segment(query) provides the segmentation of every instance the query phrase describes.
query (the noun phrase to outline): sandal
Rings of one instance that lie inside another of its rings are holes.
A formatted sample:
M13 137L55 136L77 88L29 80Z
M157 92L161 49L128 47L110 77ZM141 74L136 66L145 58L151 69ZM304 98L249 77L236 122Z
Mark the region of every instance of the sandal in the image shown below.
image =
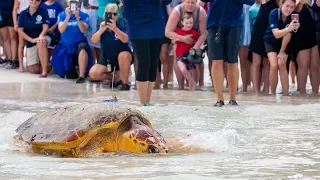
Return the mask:
M42 74L38 77L43 78L47 78L47 74Z

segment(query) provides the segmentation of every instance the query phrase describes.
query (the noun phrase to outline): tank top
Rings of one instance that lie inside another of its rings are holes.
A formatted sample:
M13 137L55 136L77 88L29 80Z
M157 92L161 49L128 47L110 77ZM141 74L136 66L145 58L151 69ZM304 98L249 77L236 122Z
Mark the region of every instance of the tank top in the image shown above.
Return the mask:
M19 0L19 15L21 12L22 11L29 7L29 0Z
M195 21L194 22L193 29L195 29L199 34L199 18L200 10L200 6L197 5L197 10L196 17L194 17ZM182 27L181 21L183 17L182 4L180 4L179 6L178 4L179 14L180 16L180 20L177 27L180 28Z

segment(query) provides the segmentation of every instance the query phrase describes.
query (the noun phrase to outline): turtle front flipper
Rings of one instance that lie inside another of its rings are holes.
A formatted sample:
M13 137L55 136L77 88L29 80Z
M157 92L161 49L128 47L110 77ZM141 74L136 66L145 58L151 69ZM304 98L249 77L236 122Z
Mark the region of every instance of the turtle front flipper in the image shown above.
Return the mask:
M77 147L78 148L71 149L71 152L74 157L79 158L87 158L91 156L95 156L100 154L103 153L103 150L100 144L96 142L93 141L93 142L88 143L85 147L81 148Z

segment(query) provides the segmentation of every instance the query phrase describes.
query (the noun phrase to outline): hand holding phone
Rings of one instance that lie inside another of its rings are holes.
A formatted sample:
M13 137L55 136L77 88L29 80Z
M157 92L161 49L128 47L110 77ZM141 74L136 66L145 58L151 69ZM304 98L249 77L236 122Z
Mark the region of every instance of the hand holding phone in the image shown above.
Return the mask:
M299 14L291 14L291 21L295 21L299 22Z
M107 23L113 23L111 22L112 16L112 12L105 12L105 23L107 26Z
M70 10L72 11L76 11L77 9L77 1L70 1Z

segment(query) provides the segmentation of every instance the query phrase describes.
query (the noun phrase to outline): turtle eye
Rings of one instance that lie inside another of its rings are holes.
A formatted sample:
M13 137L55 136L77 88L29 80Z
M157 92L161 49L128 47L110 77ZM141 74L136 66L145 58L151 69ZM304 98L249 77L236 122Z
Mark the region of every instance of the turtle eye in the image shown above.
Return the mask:
M148 148L148 153L159 153L159 149L156 147L152 145L149 145Z

